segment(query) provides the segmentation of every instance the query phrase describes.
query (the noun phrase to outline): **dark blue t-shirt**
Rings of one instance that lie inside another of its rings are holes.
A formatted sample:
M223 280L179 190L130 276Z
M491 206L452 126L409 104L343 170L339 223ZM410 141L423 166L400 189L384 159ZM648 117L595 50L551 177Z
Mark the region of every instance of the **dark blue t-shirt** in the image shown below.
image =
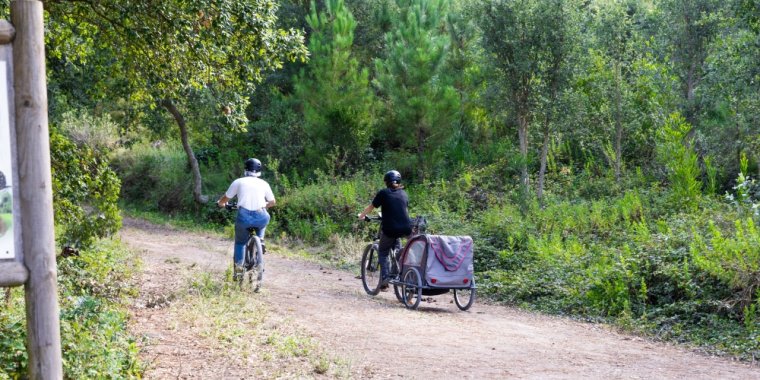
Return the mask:
M380 207L382 212L382 218L381 227L384 234L390 237L395 238L406 236L411 234L411 222L408 213L408 197L404 190L400 188L395 189L387 188L378 192L372 202L372 205L376 208Z

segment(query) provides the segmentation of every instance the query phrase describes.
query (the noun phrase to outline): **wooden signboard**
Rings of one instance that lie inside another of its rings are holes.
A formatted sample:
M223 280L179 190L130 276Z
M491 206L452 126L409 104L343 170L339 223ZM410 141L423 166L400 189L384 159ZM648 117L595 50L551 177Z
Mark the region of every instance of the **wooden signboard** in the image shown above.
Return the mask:
M23 285L29 277L24 263L20 223L18 174L17 165L13 83L13 55L12 44L14 29L8 21L0 20L0 286L14 286Z

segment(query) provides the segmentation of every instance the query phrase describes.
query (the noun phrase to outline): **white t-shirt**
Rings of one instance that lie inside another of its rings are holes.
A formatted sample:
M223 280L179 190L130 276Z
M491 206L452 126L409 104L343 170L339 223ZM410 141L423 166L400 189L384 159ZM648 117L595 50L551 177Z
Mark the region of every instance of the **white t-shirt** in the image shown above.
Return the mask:
M238 200L236 204L240 207L253 211L261 209L265 207L267 202L275 199L269 184L265 181L256 177L249 176L236 179L225 193L226 197L231 199L237 196Z

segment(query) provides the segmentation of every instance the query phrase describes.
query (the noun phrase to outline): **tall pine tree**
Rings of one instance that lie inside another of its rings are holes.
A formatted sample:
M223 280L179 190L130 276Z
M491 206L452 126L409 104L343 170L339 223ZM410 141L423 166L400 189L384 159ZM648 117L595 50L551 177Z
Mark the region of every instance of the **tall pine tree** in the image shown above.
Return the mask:
M445 25L448 4L448 0L396 0L399 10L398 16L392 18L392 28L386 35L386 58L375 60L377 74L376 85L387 98L388 114L384 138L389 145L396 145L408 152L415 154L417 174L420 179L424 179L426 171L430 165L425 161L432 147L448 137L451 127L451 120L457 109L457 96L452 86L448 83L445 75L441 75L450 41Z
M372 133L374 96L369 86L369 76L367 68L362 69L358 61L352 54L352 48L356 23L350 11L345 5L343 0L329 0L325 2L325 9L318 11L314 0L307 21L312 30L309 45L312 56L307 68L298 75L295 82L295 95L302 105L306 124L305 129L310 141L306 149L306 161L318 168L324 168L328 165L335 165L328 169L342 171L352 168L361 163L368 148ZM333 160L325 160L325 156L332 156Z

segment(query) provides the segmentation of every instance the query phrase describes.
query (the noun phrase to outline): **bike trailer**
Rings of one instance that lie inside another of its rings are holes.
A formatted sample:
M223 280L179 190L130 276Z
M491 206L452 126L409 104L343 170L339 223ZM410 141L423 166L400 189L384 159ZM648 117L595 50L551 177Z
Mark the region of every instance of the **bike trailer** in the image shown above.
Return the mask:
M402 268L413 267L418 268L427 287L436 288L468 288L473 286L473 239L469 236L419 235L412 238L407 244L401 258Z

